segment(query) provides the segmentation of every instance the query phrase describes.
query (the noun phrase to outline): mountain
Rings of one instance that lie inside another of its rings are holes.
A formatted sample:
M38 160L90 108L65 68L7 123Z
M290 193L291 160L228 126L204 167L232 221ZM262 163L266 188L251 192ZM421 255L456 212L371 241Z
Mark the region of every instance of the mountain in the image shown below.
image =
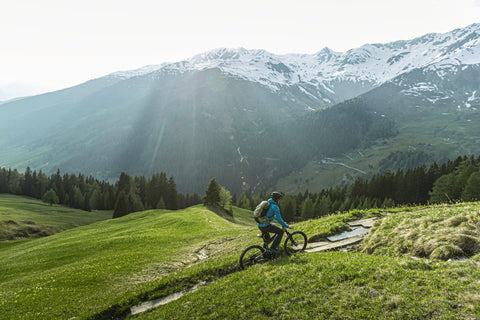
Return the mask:
M451 35L462 36L462 40L449 44L438 57L429 63L401 74L355 99L357 104L363 104L385 119L393 121L394 136L380 141L370 148L358 148L333 158L314 159L301 169L280 180L276 188L291 192L322 189L334 185L351 183L358 177L367 178L376 173L389 170L406 169L436 162L441 163L449 159L453 159L460 155L480 154L479 142L480 78L480 50L478 25L474 25L462 30L455 30ZM428 35L419 39L425 42L438 42L441 35ZM334 108L340 108L344 103L339 103Z
M203 192L210 178L215 177L232 191L254 188L266 189L282 177L322 159L345 155L357 150L370 151L387 144L391 148L362 172L372 174L380 168L389 168L395 165L391 154L407 131L415 128L419 144L428 142L432 134L449 140L458 148L457 139L462 139L475 127L479 93L474 89L480 87L478 74L480 23L443 34L429 34L412 40L381 44L369 44L340 54L326 48L313 55L299 54L277 55L261 50L231 49L216 49L180 62L146 67L137 70L118 72L63 90L0 104L0 166L23 169L27 166L49 173L56 171L79 172L110 180L117 179L122 170L134 175L148 175L161 170L174 176L180 192ZM478 152L474 143L467 142L462 149L433 145L431 157L464 151ZM455 125L447 122L460 117L467 122L457 131ZM420 132L431 122L435 130L431 132Z

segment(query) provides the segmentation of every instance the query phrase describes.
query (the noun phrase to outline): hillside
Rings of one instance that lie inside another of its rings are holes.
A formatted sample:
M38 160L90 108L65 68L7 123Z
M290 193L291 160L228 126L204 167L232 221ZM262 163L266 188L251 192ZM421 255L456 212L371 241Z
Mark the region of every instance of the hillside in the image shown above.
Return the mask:
M399 208L382 212L378 210L347 213L299 223L296 227L307 232L310 237L330 235L347 228L345 222L360 215L381 217L359 252L332 252L303 254L289 258L283 258L238 272L237 261L242 248L257 241L257 228L234 223L240 221L247 223L250 212L234 208L233 224L199 205L180 211L155 210L136 213L120 218L73 229L45 238L19 242L0 242L0 259L9 263L0 265L0 312L5 319L46 319L63 318L94 319L127 318L131 307L145 301L175 293L206 281L207 285L162 307L134 317L140 319L288 319L369 318L389 319L408 318L431 319L457 319L480 317L479 282L478 218L480 203L463 204L418 208ZM458 237L449 239L442 237L453 232L471 236L478 245L466 255L471 258L465 262L445 261L446 256L426 258L413 250L397 250L400 239L423 242L427 237L441 239L439 249L450 241L452 246ZM406 238L400 229L410 229L408 221L420 221L418 228Z
M475 241L478 246L478 227L476 214L480 208L479 203L419 208L402 208L394 210L382 218L370 235L370 239L377 239L375 243L369 240L362 250L381 251L375 255L357 252L333 252L305 254L252 267L247 270L230 275L210 285L159 308L134 318L143 319L184 319L188 318L207 319L422 319L477 319L480 315L479 284L477 280L480 264L478 247L470 253L471 259L462 262L440 260L448 256L437 256L432 259L418 258L415 251L399 250L394 240L405 237L406 241L422 243L428 237L431 245L434 239L448 238L448 233L453 231L458 235L467 229L476 234ZM323 232L328 218L298 224L305 230L318 228L316 232ZM397 226L406 232L410 229L408 222L415 217L424 223L408 235L391 231ZM443 243L453 245L453 237ZM440 228L443 232L429 233ZM378 238L385 240L379 244Z
M112 211L99 211L89 212L56 205L52 206L35 199L6 194L0 194L0 240L9 240L23 238L33 238L46 236L70 229L100 221L110 219L112 215Z
M385 135L374 144L358 146L340 154L313 159L300 168L280 179L275 188L292 193L306 190L315 191L335 185L345 185L353 182L356 177L368 178L377 173L389 170L393 172L430 164L434 162L441 164L460 155L473 155L480 154L478 128L480 112L480 100L477 93L479 87L480 71L479 66L450 65L448 69L439 70L429 67L419 69L406 73L379 87L374 89L355 99L339 104L335 108L344 107L351 104L369 109L373 114L378 115L392 126L390 135Z
M249 228L245 226L245 215L250 213L240 209L234 209L233 221L237 219L243 224L232 223L203 208L202 205L179 211L155 210L136 213L117 219L104 221L58 233L49 237L31 240L0 242L0 260L9 262L0 265L0 313L3 319L38 319L71 318L76 316L82 318L91 316L116 304L133 299L138 301L139 296L148 297L150 292L157 294L165 280L171 284L163 290L175 290L178 286L185 285L181 279L192 272L208 273L216 269L221 271L225 263L222 254L242 245L245 241ZM214 264L207 263L195 269L185 267L194 265L207 256L211 258L222 258ZM164 278L172 274L177 274L171 278Z
M232 192L239 193L250 188L255 192L270 189L279 179L326 161L328 165L309 170L311 176L288 179L288 190L322 187L318 181L311 183L313 177L329 187L352 179L352 173L370 175L386 169L417 165L422 160L453 158L459 155L478 153L478 121L479 54L480 24L473 25L442 34L428 34L414 39L382 44L369 44L340 53L325 49L313 55L275 55L262 50L220 49L198 55L187 60L124 72L117 72L68 89L0 104L0 165L22 171L27 167L50 174L57 171L92 175L98 179L111 181L124 172L136 176L148 176L160 171L174 177L179 190L184 193L200 193L213 176ZM322 173L337 165L331 162L345 164L356 169ZM392 160L395 150L403 152L401 161ZM357 154L369 157L358 159Z

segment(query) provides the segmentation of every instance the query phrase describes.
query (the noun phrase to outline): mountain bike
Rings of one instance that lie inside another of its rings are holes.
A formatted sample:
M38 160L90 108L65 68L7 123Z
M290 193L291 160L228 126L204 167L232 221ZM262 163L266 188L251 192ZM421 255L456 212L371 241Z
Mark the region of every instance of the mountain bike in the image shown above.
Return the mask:
M272 237L269 242L264 240L263 246L257 245L251 245L244 249L240 256L239 263L241 269L245 269L254 264L262 263L271 260L275 257L275 253L268 251L268 244L273 241L274 237ZM307 245L307 237L305 233L299 230L291 232L289 232L287 228L283 228L286 234L286 238L284 244L284 251L288 256L296 254L304 251ZM258 237L262 238L262 234L259 234Z

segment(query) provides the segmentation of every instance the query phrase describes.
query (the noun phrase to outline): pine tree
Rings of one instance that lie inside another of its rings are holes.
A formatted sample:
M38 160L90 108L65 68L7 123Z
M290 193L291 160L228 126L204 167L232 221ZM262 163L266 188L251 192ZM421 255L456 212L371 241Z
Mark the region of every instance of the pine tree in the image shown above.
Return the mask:
M100 188L96 182L91 187L92 189L88 200L89 204L89 208L93 210L103 209L103 197L102 197Z
M116 218L121 217L130 213L129 203L128 198L126 193L122 190L118 195L117 200L115 204L113 216L112 218Z
M178 206L177 191L175 182L172 176L170 178L167 185L166 184L165 199L166 208L170 210L178 210Z
M73 200L71 200L73 204L73 207L79 209L85 209L85 197L82 193L82 192L78 186L76 186L74 187L73 196Z
M163 197L161 197L157 205L156 206L157 209L166 209L165 201L164 201Z
M21 187L20 182L21 178L20 175L16 169L13 170L9 169L8 176L8 193L20 195L21 193Z
M480 199L480 172L475 172L470 175L470 176L467 182L464 190L462 194L462 200L465 201L479 201Z
M214 206L218 206L220 203L220 186L215 178L212 178L209 183L205 192L205 196L203 200L204 205L208 206L209 205Z
M232 198L230 193L226 188L222 187L220 189L220 195L219 193L220 198L219 205L223 208L224 208L232 203Z
M306 219L310 219L314 217L314 204L311 198L309 197L307 197L304 202L302 206L302 212L301 214L302 218Z
M36 177L35 183L34 186L34 194L35 198L41 199L45 193L47 189L49 182L48 177L40 170Z
M296 201L294 197L287 195L281 200L281 214L283 219L288 222L294 220L297 210Z
M28 196L32 197L34 196L33 191L33 179L32 172L30 167L27 167L25 173L23 177L23 179L21 179L21 184L22 194Z
M144 207L139 195L136 193L134 188L131 188L127 198L129 203L128 202L129 212L127 213L142 211L144 210Z
M382 208L386 209L387 208L393 208L395 205L394 201L390 198L386 198L382 204L381 207Z
M1 168L0 173L0 193L7 193L8 191L8 176L7 172L5 168Z
M246 192L242 192L236 204L238 207L251 210L252 209L251 206L250 200Z
M318 217L328 215L328 214L330 210L330 201L328 197L326 196L319 196L316 201L314 207L314 216Z

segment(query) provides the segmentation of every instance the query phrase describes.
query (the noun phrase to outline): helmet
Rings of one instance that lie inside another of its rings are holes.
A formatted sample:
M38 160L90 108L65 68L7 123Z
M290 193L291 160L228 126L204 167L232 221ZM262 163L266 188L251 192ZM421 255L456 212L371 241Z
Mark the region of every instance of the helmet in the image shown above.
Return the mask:
M272 191L271 198L276 201L280 200L283 196L283 194L279 192L275 192L277 191L273 192Z

